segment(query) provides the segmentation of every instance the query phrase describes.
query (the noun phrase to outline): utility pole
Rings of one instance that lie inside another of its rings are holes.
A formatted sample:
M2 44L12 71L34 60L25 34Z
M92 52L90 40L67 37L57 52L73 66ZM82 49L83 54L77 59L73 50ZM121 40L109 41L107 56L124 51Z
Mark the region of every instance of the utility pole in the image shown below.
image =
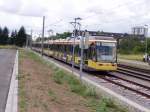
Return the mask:
M31 28L31 35L30 44L30 48L32 48L32 36L33 30Z
M81 49L80 64L80 81L82 81L82 76L83 64L83 59L84 61L83 57L84 59L83 53L84 55L84 36L80 36L80 44L81 46L80 45Z
M145 35L144 33L145 39L145 49L146 61L148 61L148 47L147 42L148 30L148 25L144 25L145 27L145 33L144 31Z
M72 75L73 73L74 66L75 54L75 43L76 35L77 31L76 33L77 27L76 29L77 25L77 20L81 20L81 18L77 17L79 18L74 18L74 22L70 22L74 27L74 36L73 43L73 47L72 60Z
M41 54L43 57L43 50L44 44L43 46L44 38L44 33L45 21L45 16L43 16L43 23L42 34L42 38L41 47L42 51L41 49Z
M28 36L26 36L26 48L28 48Z

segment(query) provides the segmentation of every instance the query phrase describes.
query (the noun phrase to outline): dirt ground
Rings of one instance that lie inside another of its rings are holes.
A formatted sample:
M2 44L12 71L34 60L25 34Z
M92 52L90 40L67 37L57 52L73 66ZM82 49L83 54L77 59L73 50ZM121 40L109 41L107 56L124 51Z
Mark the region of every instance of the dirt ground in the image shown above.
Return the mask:
M47 66L35 60L28 56L28 55L29 54L21 52L23 53L23 55L20 59L19 72L20 77L19 80L19 105L19 112L89 112L93 111L87 106L86 105L87 102L86 99L70 91L67 85L63 84L62 85L55 83L53 79L52 78L53 71Z

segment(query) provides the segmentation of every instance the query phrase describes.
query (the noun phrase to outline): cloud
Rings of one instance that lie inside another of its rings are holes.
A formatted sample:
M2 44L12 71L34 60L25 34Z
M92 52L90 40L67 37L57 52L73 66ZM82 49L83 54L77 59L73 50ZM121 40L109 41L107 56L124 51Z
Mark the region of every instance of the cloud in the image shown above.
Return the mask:
M40 17L42 16L46 13L47 9L41 4L39 3L41 2L37 2L40 0L34 1L36 0L24 0L26 1L22 0L5 0L5 2L4 0L0 6L1 11L8 13L16 14L17 15L25 16Z
M22 5L22 0L4 0L6 1L3 0L0 6L1 11L7 12L10 13L15 13L19 12L20 9Z
M136 1L130 0L123 1L125 0L0 0L0 16L1 16L0 20L3 26L5 24L10 26L17 27L20 25L30 26L31 27L37 29L41 31L42 22L42 18L41 18L44 14L46 17L46 25L54 23L57 25L52 25L46 28L46 30L49 29L53 29L57 32L61 32L69 30L72 30L73 28L69 23L71 20L72 22L74 17L79 17L83 18L82 22L81 20L82 26L87 26L86 29L97 30L111 31L118 32L128 32L131 30L130 26L138 25L147 24L149 19L150 19L150 15L149 11L150 9L149 4L150 6L150 1L148 0L140 0ZM61 19L63 19L63 21L61 22L55 23Z
M22 6L19 12L20 16L21 15L27 16L40 17L45 15L47 11L46 7L43 7L45 6L38 1L40 0L34 1L36 0L26 0Z

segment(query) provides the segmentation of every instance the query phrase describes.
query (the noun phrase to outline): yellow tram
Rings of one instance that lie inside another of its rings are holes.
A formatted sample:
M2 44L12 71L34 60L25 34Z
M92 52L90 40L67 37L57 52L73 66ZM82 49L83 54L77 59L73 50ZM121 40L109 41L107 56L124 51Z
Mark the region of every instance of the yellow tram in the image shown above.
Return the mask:
M117 55L116 50L117 42L113 37L95 36L90 36L87 45L88 43L88 48L83 50L83 69L90 71L116 71L117 69ZM51 41L44 42L44 54L65 62L71 64L72 62L72 58L73 46L74 42L73 38L69 38L69 39L49 40ZM75 66L79 67L80 65L80 57L81 53L80 44L80 38L76 38L75 41L75 53L74 62ZM36 50L37 51L41 51L41 43L39 42L40 43L35 42L33 45L32 49Z

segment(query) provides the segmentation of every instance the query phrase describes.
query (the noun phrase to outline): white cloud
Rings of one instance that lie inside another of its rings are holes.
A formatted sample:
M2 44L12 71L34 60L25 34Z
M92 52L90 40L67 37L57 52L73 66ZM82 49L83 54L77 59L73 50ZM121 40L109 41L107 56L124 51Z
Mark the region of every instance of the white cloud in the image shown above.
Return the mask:
M148 0L125 0L127 1L121 0L1 0L0 3L0 25L4 26L4 25L8 26L12 28L17 28L21 26L22 25L26 26L28 29L33 28L37 32L41 31L42 20L42 16L45 15L46 17L46 25L48 25L56 22L62 19L63 21L59 22L55 25L47 26L46 30L50 29L54 29L57 32L61 32L65 31L72 30L72 26L68 24L70 23L68 22L73 21L73 18L78 17L83 17L82 24L84 28L86 26L87 29L94 30L112 31L117 32L128 32L130 31L130 27L136 25L141 25L149 23L150 15L149 9L150 10L149 4L150 6L150 1Z
M2 2L1 0L0 7L1 11L7 12L10 13L17 13L21 7L22 5L22 0L3 0Z

